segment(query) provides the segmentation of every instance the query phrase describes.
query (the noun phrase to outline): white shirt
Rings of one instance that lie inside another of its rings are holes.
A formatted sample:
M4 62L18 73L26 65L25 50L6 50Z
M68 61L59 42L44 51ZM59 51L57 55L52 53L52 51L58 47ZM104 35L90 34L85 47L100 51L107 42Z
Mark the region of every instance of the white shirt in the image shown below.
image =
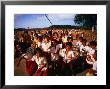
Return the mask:
M51 42L45 43L43 42L41 45L42 48L44 52L48 52L50 49L49 49L51 45Z
M58 44L56 47L58 48L56 49L61 49L62 48L62 44Z
M88 55L93 55L95 53L95 49L93 49L89 47L88 50Z
M37 46L38 44L38 47L41 47L41 42L38 42Z
M78 41L77 43L76 41L76 46L79 48L82 44L82 42Z
M59 54L61 57L64 57L65 54L65 50L67 49L60 49Z
M62 49L60 52L60 56L62 56L64 61L69 61L67 62L71 61L74 56L74 52L71 50L69 51L67 55L66 54L66 49Z
M67 37L69 36L66 36L62 37L63 44L64 43L68 42L67 41Z
M83 56L84 51L85 52L89 52L90 48L89 46L85 46L81 45L80 48L80 56Z
M43 69L48 69L46 68L48 67L44 66L47 62L45 58L43 57L39 57L38 59L36 55L34 55L31 60L36 62L38 66L38 69L40 69L42 65L43 67L44 65Z
M58 60L58 52L57 54L58 48L57 47L55 48L56 47L51 47L50 50L51 55L51 59L52 61L57 60Z

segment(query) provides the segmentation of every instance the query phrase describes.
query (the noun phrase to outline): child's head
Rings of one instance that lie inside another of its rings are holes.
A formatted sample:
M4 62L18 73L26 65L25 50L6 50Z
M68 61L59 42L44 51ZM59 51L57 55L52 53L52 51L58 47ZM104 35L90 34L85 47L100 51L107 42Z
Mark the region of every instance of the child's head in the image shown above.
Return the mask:
M31 46L34 50L35 47L35 44L33 43L32 42Z
M44 36L44 41L45 43L49 42L49 38L46 34L46 36Z
M41 42L42 41L42 37L40 36L39 35L37 39L39 39L37 40Z
M33 32L31 32L31 35L33 35Z
M51 40L52 46L56 46L58 42L57 41L56 39L53 39Z
M56 32L54 32L53 35L53 37L57 38L58 37L58 33Z
M72 47L72 43L71 42L67 42L66 44L66 48L65 46L66 50L70 50Z
M87 40L85 39L83 39L82 43L84 47L86 44Z
M68 31L65 31L65 35L68 35Z
M83 41L83 37L79 37L79 41L82 42Z
M67 40L69 42L73 42L73 38L72 37L68 37Z
M41 57L42 55L42 50L40 48L36 48L35 53L37 57Z
M90 43L90 47L94 49L94 47L95 49L97 45L96 41L91 41Z

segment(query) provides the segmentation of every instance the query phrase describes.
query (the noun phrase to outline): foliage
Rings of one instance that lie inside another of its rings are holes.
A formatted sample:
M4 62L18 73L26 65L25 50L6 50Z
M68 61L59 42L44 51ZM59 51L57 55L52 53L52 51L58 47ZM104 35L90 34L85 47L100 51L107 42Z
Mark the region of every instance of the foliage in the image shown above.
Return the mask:
M92 28L92 27L97 25L97 14L76 14L75 19L74 17L74 22L83 28L85 29L89 28L88 29Z

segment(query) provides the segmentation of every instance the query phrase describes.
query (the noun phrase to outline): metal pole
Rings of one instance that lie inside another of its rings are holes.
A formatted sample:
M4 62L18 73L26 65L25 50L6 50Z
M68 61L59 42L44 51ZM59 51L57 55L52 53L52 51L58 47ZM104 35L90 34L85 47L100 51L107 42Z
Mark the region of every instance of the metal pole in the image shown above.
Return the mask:
M45 15L47 19L50 23L52 26L53 24L52 23L46 14ZM51 32L52 34L52 30L51 28Z

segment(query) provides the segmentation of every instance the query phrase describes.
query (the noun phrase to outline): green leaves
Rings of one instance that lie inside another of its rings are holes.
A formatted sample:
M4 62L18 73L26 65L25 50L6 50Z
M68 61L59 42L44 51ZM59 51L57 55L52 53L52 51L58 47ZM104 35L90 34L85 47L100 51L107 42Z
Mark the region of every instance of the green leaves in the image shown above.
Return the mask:
M79 25L83 27L84 28L90 28L88 29L92 28L92 27L97 25L97 14L76 14L75 19L74 17L74 22Z

